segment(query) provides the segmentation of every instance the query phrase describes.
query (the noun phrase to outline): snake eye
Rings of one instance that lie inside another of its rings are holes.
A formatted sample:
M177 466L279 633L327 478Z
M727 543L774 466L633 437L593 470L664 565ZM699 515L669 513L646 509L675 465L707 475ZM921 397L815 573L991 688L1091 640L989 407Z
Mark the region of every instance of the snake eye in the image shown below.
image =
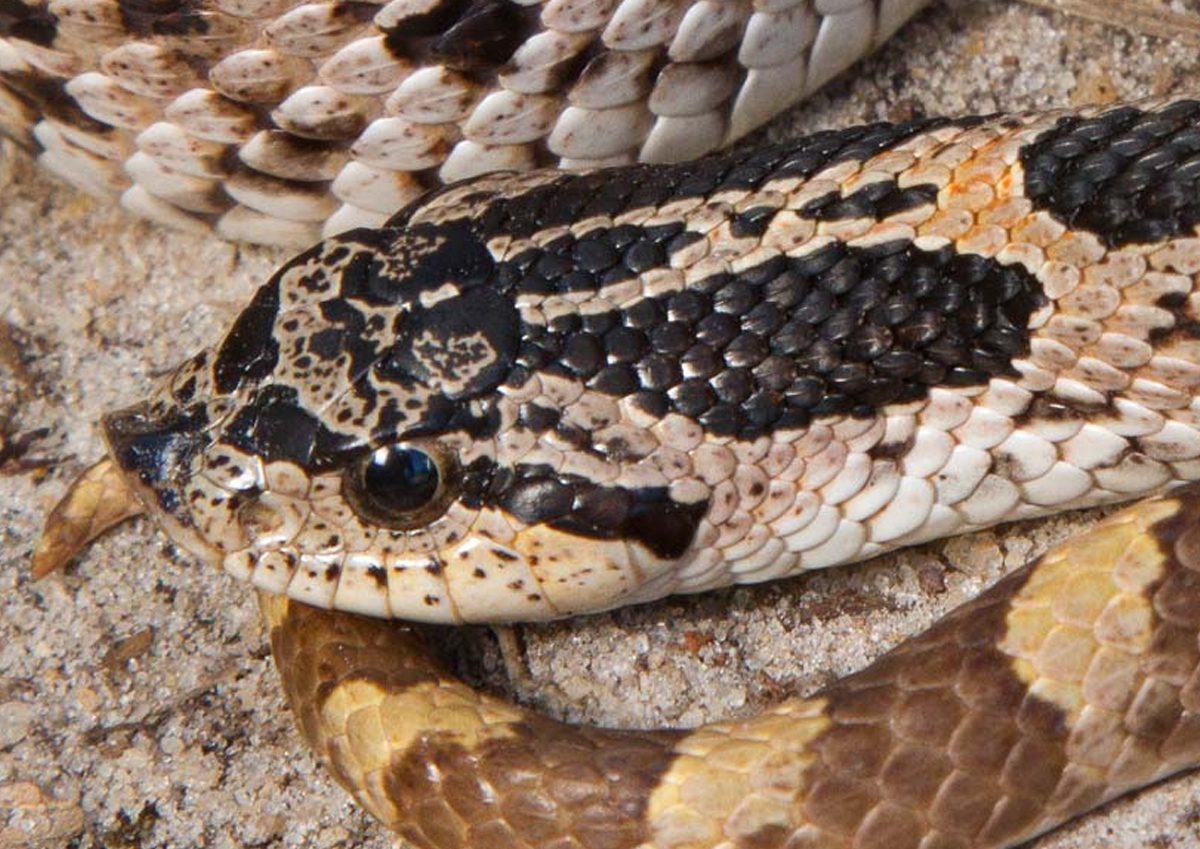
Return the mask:
M365 456L347 470L345 490L351 505L362 518L391 528L412 529L428 523L443 513L451 497L448 475L451 470L449 459L433 448L405 443L398 443L378 448Z

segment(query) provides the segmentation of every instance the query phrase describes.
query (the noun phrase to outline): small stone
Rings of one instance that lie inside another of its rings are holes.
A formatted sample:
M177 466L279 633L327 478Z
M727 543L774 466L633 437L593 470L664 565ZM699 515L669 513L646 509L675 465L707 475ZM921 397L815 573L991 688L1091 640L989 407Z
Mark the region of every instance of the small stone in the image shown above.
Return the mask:
M34 707L24 702L16 701L11 701L0 705L0 749L5 749L18 743L28 736L35 716Z
M102 661L103 666L111 672L115 672L126 666L129 661L139 658L149 649L154 637L154 629L149 626L127 637L115 641L106 653Z

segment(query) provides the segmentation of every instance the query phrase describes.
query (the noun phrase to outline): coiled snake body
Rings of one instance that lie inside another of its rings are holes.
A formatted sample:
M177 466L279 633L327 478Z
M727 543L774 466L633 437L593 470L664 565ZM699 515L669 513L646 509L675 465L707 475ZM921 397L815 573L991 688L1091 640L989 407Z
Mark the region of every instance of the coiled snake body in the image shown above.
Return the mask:
M953 847L1014 845L1114 796L1199 762L1200 533L1193 489L1134 507L1042 558L867 669L809 698L789 700L759 716L683 732L617 732L564 726L454 683L425 653L419 634L385 617L441 622L543 619L858 560L891 548L1019 517L1133 497L1200 477L1200 436L1192 408L1200 371L1193 289L1200 269L1200 103L1183 99L1087 112L871 125L674 166L630 166L618 172L489 176L427 195L379 228L335 235L288 263L260 290L220 344L185 362L148 401L104 421L112 459L81 480L54 520L65 527L96 486L132 490L181 545L257 586L277 659L302 732L361 803L417 847Z

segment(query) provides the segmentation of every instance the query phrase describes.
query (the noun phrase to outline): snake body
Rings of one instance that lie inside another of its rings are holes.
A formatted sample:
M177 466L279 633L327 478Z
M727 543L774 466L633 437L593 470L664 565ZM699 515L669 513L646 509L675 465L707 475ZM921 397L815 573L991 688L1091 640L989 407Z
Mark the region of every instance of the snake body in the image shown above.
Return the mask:
M355 799L415 847L457 847L851 847L869 849L1014 846L1129 790L1200 764L1200 500L1194 487L1177 497L1138 505L1032 563L863 670L808 698L787 700L757 716L683 731L625 732L564 725L456 682L431 658L420 633L396 623L323 611L276 596L260 596L275 655L300 729Z
M745 133L820 86L886 39L928 0L423 0L356 2L279 0L9 0L0 6L0 129L36 152L43 166L93 194L114 199L136 214L176 228L215 232L226 239L302 246L355 226L379 226L401 206L441 183L489 171L557 164L578 168L625 162L687 159L708 152Z
M438 623L545 619L851 562L903 545L1069 507L1133 497L1197 475L1200 441L1191 416L1198 351L1189 330L1200 248L1189 222L1199 211L1189 167L1200 105L1183 100L1079 115L873 125L691 163L569 175L546 172L482 178L433 194L380 229L333 236L281 268L218 345L187 362L150 402L106 419L109 448L198 555L261 588L323 607ZM357 475L390 450L432 459L445 485L411 510L374 504Z
M545 619L859 560L889 549L1026 516L1134 497L1200 478L1196 277L1200 270L1200 103L1183 99L1080 112L875 124L673 165L645 164L573 175L541 170L438 184L498 167L583 166L694 156L743 133L877 42L921 3L572 3L140 4L58 0L49 4L0 3L0 126L59 174L159 222L259 241L321 241L267 282L220 343L185 362L146 403L106 418L104 431L121 478L180 544L257 587L285 687L304 736L364 807L416 846L609 848L1010 847L1114 796L1200 762L1197 492L1189 488L1138 506L1035 562L863 672L755 717L689 731L621 732L566 726L464 687L430 657L420 629L387 618L448 622Z
M1195 338L1200 102L1179 99L1075 113L870 125L674 166L643 165L576 176L550 172L486 177L444 189L403 210L384 227L332 236L287 264L260 289L220 343L183 363L146 402L104 419L112 464L179 544L259 588L273 648L302 732L346 787L381 820L419 847L1009 847L1125 791L1197 763L1195 490L1139 506L1037 562L858 675L754 717L683 732L615 732L563 726L449 680L410 631L386 617L448 622L546 618L861 559L891 547L1027 515L1133 497L1200 476L1194 388L1200 381Z

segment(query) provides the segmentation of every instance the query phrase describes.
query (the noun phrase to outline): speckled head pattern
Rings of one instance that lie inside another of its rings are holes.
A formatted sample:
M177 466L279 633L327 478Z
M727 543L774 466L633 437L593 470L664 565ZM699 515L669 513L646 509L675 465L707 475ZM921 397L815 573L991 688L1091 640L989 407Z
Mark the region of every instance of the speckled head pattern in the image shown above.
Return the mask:
M1200 105L1178 101L1095 113L864 126L678 166L640 166L574 175L540 172L478 179L434 193L375 230L356 230L325 241L290 262L262 288L219 346L186 363L153 402L106 421L110 447L184 543L262 588L324 607L437 621L541 619L855 560L912 542L1069 506L1126 498L1200 475L1193 388L1200 380L1192 298L1200 254L1196 233Z

